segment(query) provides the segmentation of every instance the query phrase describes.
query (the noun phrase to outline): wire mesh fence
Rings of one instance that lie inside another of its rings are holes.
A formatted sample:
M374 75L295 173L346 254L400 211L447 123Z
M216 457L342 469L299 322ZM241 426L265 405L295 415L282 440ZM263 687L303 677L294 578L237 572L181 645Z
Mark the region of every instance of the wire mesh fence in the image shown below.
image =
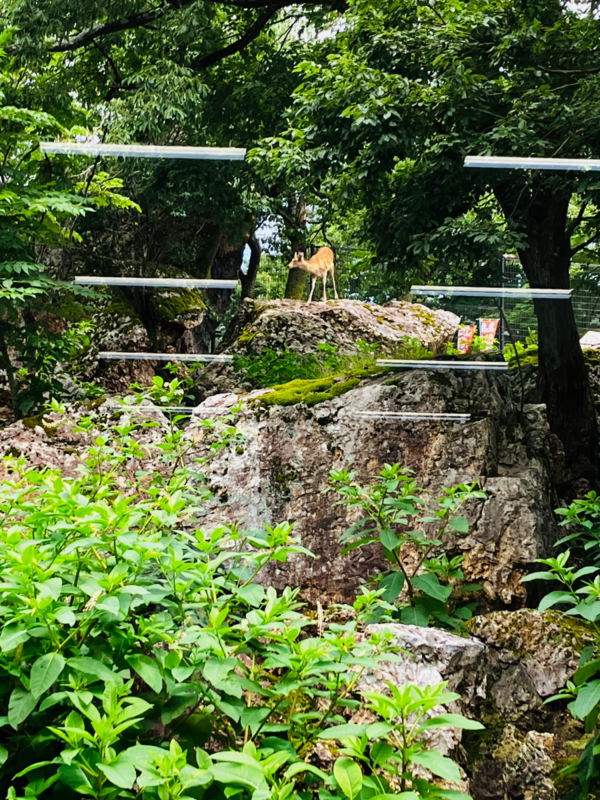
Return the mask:
M580 337L590 330L600 329L600 283L598 279L599 265L587 264L576 264L577 276L573 282L574 287L571 300ZM530 333L537 330L537 321L532 300L513 300L508 298L503 300L503 307L514 337L523 343ZM512 257L504 257L503 262L503 286L520 288L528 283L519 260ZM509 344L508 331L503 331L503 345ZM560 300L556 302L569 302Z

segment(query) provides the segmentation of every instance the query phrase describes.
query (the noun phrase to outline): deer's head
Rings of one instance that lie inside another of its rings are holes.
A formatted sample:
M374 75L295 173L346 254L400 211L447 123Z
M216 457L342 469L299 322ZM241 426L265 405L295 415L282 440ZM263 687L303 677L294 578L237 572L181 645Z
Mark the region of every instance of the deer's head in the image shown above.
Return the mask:
M303 252L296 252L293 259L288 263L288 269L296 268L300 268L307 263L305 256Z

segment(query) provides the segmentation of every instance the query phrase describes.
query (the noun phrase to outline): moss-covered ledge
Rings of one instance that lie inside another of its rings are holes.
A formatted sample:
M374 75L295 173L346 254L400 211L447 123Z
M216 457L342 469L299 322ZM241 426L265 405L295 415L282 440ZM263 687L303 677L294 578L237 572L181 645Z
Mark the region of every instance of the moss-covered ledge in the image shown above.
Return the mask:
M312 380L295 380L287 383L274 386L270 392L259 397L256 402L262 406L288 406L303 403L309 407L341 395L358 385L360 381L359 377L333 376Z

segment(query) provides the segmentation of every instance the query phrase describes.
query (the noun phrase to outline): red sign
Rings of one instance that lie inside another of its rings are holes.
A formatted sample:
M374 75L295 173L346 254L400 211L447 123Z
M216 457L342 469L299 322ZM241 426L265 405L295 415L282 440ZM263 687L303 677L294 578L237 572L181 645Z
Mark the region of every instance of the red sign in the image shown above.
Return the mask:
M480 337L486 341L486 350L490 350L493 349L499 325L499 319L481 319L480 320Z

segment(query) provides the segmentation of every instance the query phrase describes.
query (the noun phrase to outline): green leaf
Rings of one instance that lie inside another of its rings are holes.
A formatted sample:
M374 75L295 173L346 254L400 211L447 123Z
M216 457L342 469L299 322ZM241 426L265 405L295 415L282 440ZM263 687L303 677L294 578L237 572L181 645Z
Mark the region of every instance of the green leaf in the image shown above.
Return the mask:
M383 529L380 534L380 539L382 546L388 550L392 551L401 544L401 540L396 537L392 530L388 529Z
M1 744L0 747L0 766L2 766L6 761L8 757L8 751Z
M469 730L481 730L486 729L484 725L474 720L469 719L459 714L447 713L425 720L420 727L421 730L437 727L447 726L451 726L462 729Z
M12 728L17 730L19 724L25 720L32 712L36 705L36 699L31 692L26 691L23 687L18 687L13 690L8 705L8 721Z
M331 727L318 733L317 737L322 739L335 740L351 736L361 737L366 731L369 726L368 724L357 724L349 723Z
M16 649L18 645L30 640L30 636L26 629L16 624L4 626L0 634L0 649L4 652L10 652Z
M351 758L345 757L337 759L334 765L334 775L337 782L345 796L350 800L354 800L360 792L363 784L363 775L359 766Z
M118 685L122 685L122 680L115 670L114 673L110 667L98 660L90 657L79 657L72 658L67 661L68 666L84 674L98 679L108 683L113 682Z
M588 715L600 701L600 680L595 680L590 683L585 685L580 689L576 699L567 706L572 714L579 719L585 719Z
M70 788L79 793L86 795L90 794L91 785L86 775L81 768L75 764L61 766L58 770L60 780Z
M139 654L134 654L125 657L125 659L132 668L146 683L154 692L159 693L162 689L163 681L158 664L156 661L147 656Z
M538 611L542 612L559 603L564 604L569 604L574 605L577 601L573 596L567 592L561 591L553 591L543 597L538 607Z
M64 657L59 653L47 653L36 660L32 667L30 677L30 690L36 700L54 684L64 669L66 662Z
M576 686L580 686L600 670L600 659L595 659L586 663L576 671L572 678L573 682Z
M235 593L251 606L258 607L263 601L265 597L265 590L263 586L259 584L248 584L237 589Z
M98 763L98 767L108 779L111 783L120 788L127 789L131 789L136 779L136 771L133 765L125 760L121 760L118 758L109 764Z
M452 593L452 588L449 586L442 586L439 581L438 576L432 573L428 573L416 577L412 579L413 586L434 599L446 602Z
M412 761L430 770L434 775L453 782L459 783L461 779L459 768L452 760L443 756L437 750L429 750L412 756Z
M391 603L399 596L403 588L405 581L405 577L403 573L398 570L387 575L381 582L381 587L386 589L382 596L386 602Z
M249 788L253 790L268 790L268 786L258 763L254 766L243 763L223 762L212 765L210 772L215 780L221 783L232 784L238 784Z
M467 521L464 516L459 516L450 520L449 527L455 531L462 534L468 534L469 530L469 526Z
M292 764L286 771L284 777L287 780L302 772L309 772L320 778L325 782L329 782L330 776L315 766L309 763L301 761L299 761Z
M426 609L421 606L408 606L410 607L403 608L401 612L401 620L402 624L419 626L420 627L427 627L429 619L429 614Z

